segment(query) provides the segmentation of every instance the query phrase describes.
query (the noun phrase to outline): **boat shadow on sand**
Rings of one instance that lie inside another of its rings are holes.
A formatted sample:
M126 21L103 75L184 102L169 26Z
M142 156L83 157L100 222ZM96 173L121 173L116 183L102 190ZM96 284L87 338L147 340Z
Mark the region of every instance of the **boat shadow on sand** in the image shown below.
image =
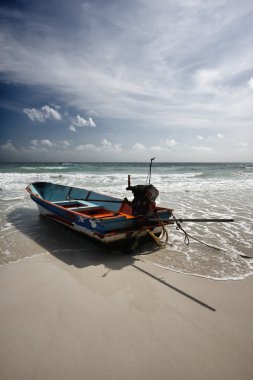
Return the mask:
M80 268L86 267L92 265L98 265L103 264L109 269L118 270L128 265L133 264L136 260L131 252L124 251L124 246L122 250L116 249L111 249L98 243L90 238L44 217L39 214L37 209L24 208L20 207L9 213L7 219L12 225L28 239L24 239L24 245L25 249L30 251L29 257L36 245L40 246L45 252L49 252L53 256L67 264ZM20 244L23 244L21 239Z
M173 290L213 312L217 310L186 292L172 285L139 266L138 262L143 261L140 257L154 251L157 248L154 243L148 243L134 251L116 249L106 247L79 233L55 222L49 220L38 214L38 210L24 207L20 207L9 213L7 219L16 229L24 235L24 248L31 251L36 247L40 247L50 254L68 265L71 265L81 269L89 266L104 265L106 270L101 277L106 277L109 272L123 269L125 267L130 266L135 269ZM20 243L22 245L22 237Z

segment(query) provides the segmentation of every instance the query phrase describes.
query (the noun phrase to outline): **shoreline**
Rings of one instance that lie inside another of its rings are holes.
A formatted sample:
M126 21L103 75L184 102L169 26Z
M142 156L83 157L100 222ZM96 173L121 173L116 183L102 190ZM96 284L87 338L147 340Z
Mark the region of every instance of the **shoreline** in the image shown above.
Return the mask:
M6 265L28 259L38 255L42 255L46 252L64 261L64 252L74 252L81 255L85 252L91 259L98 254L103 263L106 254L117 254L122 255L122 252L116 248L112 251L105 246L94 241L85 235L71 229L58 223L48 220L39 214L37 207L29 207L25 205L25 207L12 208L3 222L8 224L7 232L4 232L0 243L2 252L6 251L10 254L1 257L1 265ZM217 254L214 250L194 244L194 240L189 247L183 244L183 237L174 229L173 231L169 229L170 236L173 236L173 243L165 248L157 249L153 242L144 245L136 250L133 257L146 257L147 261L166 270L181 274L210 279L216 281L242 280L252 275L252 258L242 258L243 253L237 252L235 248ZM226 268L226 273L222 271L223 264Z
M204 376L209 379L251 379L253 375L252 351L253 347L253 336L251 332L253 316L252 290L253 280L252 276L240 281L217 281L178 273L157 266L146 260L125 255L105 254L88 246L82 255L70 250L39 255L17 262L13 265L4 265L0 267L0 287L1 343L0 354L2 380L31 379L128 379L200 379Z

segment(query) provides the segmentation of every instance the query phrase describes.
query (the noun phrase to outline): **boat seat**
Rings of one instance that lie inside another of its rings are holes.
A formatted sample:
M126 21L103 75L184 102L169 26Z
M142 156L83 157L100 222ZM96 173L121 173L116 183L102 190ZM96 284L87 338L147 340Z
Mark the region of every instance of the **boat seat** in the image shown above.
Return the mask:
M79 212L77 211L86 210L94 210L104 208L101 206L96 205L92 206L85 206L77 207L69 208L69 210L75 211Z
M51 202L57 205L65 207L68 206L67 208L70 210L87 209L97 207L102 207L98 205L84 200L76 200L74 199L70 201L59 201ZM73 205L73 207L70 206Z
M77 202L80 204L80 207L73 207L77 209L86 208L86 209L96 207L101 207L99 206L98 205L85 200L83 201L78 200Z
M70 202L68 201L54 201L51 203L56 204L67 204Z

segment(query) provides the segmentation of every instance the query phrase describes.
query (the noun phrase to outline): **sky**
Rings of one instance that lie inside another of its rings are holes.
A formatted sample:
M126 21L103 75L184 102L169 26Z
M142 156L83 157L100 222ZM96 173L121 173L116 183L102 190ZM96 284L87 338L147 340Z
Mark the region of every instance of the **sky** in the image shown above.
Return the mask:
M0 161L77 161L146 161L155 156L158 162L216 162L253 161L253 0L92 0L88 1L50 0L0 0Z

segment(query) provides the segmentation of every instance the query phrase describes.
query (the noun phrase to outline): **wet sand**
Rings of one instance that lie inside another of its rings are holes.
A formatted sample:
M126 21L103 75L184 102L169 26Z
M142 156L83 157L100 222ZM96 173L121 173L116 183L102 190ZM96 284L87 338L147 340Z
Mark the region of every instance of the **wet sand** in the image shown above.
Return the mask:
M0 267L0 368L2 380L37 379L67 380L78 379L148 379L201 379L244 380L253 378L253 363L252 359L253 343L252 323L253 319L253 303L252 298L253 276L241 281L216 281L175 273L156 266L142 257L112 253L106 253L88 245L81 253L73 250L45 252L38 256Z

